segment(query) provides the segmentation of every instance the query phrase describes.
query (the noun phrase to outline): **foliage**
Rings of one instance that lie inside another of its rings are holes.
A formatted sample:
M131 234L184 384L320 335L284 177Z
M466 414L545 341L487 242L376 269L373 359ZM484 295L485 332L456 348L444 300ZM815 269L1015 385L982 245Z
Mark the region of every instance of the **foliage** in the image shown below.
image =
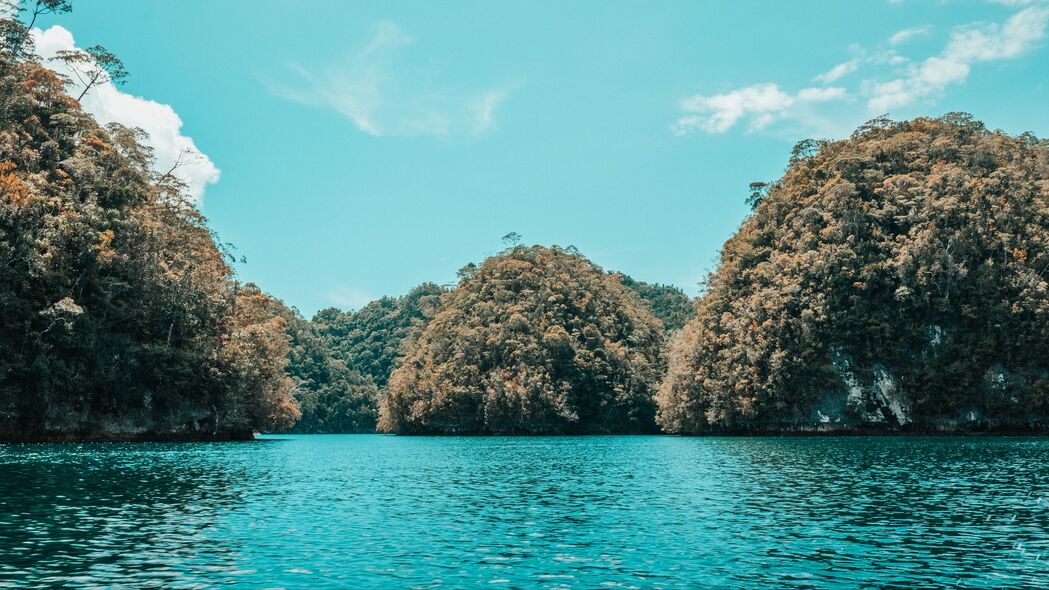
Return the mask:
M288 359L288 373L295 383L294 393L302 412L302 417L290 431L300 433L349 433L374 432L377 415L379 390L371 378L349 369L343 361L333 358L332 352L318 333L314 324L300 318L289 310L287 314L291 344Z
M513 247L519 244L522 238L520 234L516 232L510 232L505 234L501 239L505 246Z
M299 417L299 408L289 394L292 382L285 373L290 348L287 333L287 320L282 316L283 304L261 292L257 286L249 283L237 290L231 332L225 339L226 345L220 349L222 364L229 369L224 371L223 414L226 422L237 425L240 430L263 427L269 430L283 430L291 427Z
M681 329L691 319L695 316L696 302L679 288L669 285L648 283L636 280L624 274L614 273L623 284L638 294L648 305L653 314L662 321L666 332L671 332Z
M302 417L291 431L306 433L350 433L375 431L379 400L383 396L389 377L402 353L402 343L417 334L423 324L434 312L445 289L433 284L423 284L401 298L384 297L355 312L344 312L333 307L318 312L312 321L304 321L289 310L287 315L292 344L287 371L296 383L295 396L302 410Z
M768 183L758 181L749 183L749 193L745 203L753 210L758 207L767 195L772 186Z
M388 393L380 409L380 430L402 433L644 432L654 429L654 389L663 367L661 325L635 293L581 256L556 248L516 246L488 259L465 276L426 325L391 378Z
M114 54L101 45L96 45L83 50L77 49L59 51L56 56L57 60L67 65L69 71L84 88L76 98L79 102L94 87L109 81L115 85L123 85L129 75L122 61Z
M332 357L341 361L350 369L369 377L380 388L385 388L397 360L402 355L402 343L420 330L422 325L434 314L446 289L434 284L428 283L419 286L400 298L384 297L367 305L355 312L344 312L334 308L328 308L317 313L313 320L317 332L331 352Z
M103 129L65 93L62 78L6 43L0 50L0 434L34 436L61 433L72 436L108 433L116 435L190 433L218 436L286 425L298 416L283 369L287 350L286 323L273 313L272 300L252 286L238 287L227 261L200 213L188 203L177 180L157 178L150 149L141 143L142 132L115 125ZM63 2L44 3L61 11Z
M1049 144L1028 134L1017 137L989 130L963 113L897 123L882 118L865 125L846 141L798 144L787 171L725 246L698 311L671 349L669 374L660 390L660 425L672 432L695 432L715 428L811 428L830 419L834 400L844 401L842 424L878 423L891 428L952 428L962 425L989 427L1031 423L1049 417L1049 284Z

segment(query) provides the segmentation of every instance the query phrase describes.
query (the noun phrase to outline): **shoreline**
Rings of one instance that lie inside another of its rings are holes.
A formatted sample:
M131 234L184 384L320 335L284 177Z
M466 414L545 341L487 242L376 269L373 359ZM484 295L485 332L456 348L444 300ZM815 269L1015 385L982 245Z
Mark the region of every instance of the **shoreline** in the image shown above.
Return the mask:
M96 433L77 433L63 432L47 433L36 432L23 434L12 434L8 433L0 434L0 444L37 444L41 443L64 444L94 443L175 442L251 442L257 440L253 432L221 432L217 433L185 432L166 433L160 432L148 432L132 434Z
M1012 428L961 430L914 429L902 430L864 429L814 430L732 430L686 433L542 433L424 433L400 434L376 432L317 433L270 432L264 433L146 433L131 435L116 435L108 433L77 434L71 433L35 433L31 435L17 436L8 434L0 435L0 444L80 444L87 443L224 442L256 442L262 440L257 435L272 436L334 436L373 435L410 438L523 438L528 437L561 438L632 437L730 438L824 438L835 437L850 438L873 437L883 438L930 437L942 438L965 437L1009 437L1036 438L1049 436L1049 427L1027 428Z

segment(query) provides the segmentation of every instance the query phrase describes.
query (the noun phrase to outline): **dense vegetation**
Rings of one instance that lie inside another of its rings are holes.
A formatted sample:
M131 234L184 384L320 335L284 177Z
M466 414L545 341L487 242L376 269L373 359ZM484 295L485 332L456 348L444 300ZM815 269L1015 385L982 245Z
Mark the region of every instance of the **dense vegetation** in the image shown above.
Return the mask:
M320 310L309 323L289 312L287 316L292 342L288 371L296 383L295 394L303 416L291 431L309 433L368 432L375 431L379 400L385 397L387 384L397 362L405 353L404 346L420 333L428 320L435 314L447 289L427 282L399 298L383 297L356 311L344 311L333 308ZM639 295L669 332L680 328L694 315L695 303L679 289L671 286L645 283L615 272L614 277Z
M397 360L402 355L401 346L403 341L418 332L428 319L436 312L442 294L447 291L438 285L427 283L415 288L406 295L399 298L385 297L372 302L355 312L345 312L332 308L322 310L315 315L313 322L334 357L343 361L350 368L370 377L379 387L385 388Z
M432 284L423 284L401 298L384 297L367 305L360 310L347 312L331 308L318 312L310 323L289 312L289 323L292 342L288 371L296 383L295 394L303 415L292 432L320 433L374 432L379 402L401 351L402 342L419 331L424 323L436 310L443 288Z
M380 409L380 430L402 433L646 432L654 429L654 390L663 369L663 326L634 292L579 255L557 248L516 246L462 271L459 286L443 298L441 307L410 346L406 356L391 378L388 393Z
M634 291L642 298L654 315L662 321L667 332L673 332L682 328L691 319L695 316L696 308L696 303L679 288L669 285L648 283L636 280L624 274L617 273L618 277L624 285Z
M504 237L510 248L478 265L465 266L454 291L426 283L400 298L385 297L357 311L322 310L310 322L251 284L237 282L229 259L172 171L158 173L143 131L112 124L102 128L78 103L97 84L120 81L128 75L119 59L100 46L56 56L76 75L77 85L38 62L25 19L70 11L68 0L38 0L0 20L0 438L244 437L258 429L308 432L497 433L650 432L658 426L673 433L739 430L1045 428L1049 411L1049 141L991 131L964 114L902 122L873 120L844 141L806 141L797 145L781 180L751 185L752 214L725 246L703 297L695 302L675 287L643 283L620 273L606 273L570 248L523 247L513 232Z
M371 378L347 367L346 363L334 356L332 350L318 332L316 325L288 312L288 322L291 339L287 371L295 383L294 394L303 415L290 431L300 433L349 433L374 432L375 428L380 391Z
M713 429L851 427L933 429L1026 427L1046 423L1049 405L1049 143L1027 134L1016 137L990 131L966 115L952 114L939 119L918 119L908 122L872 121L845 141L800 143L784 176L766 191L756 191L754 212L725 245L695 319L688 324L672 349L669 375L660 391L660 424L670 432L698 432Z
M298 416L284 369L288 345L285 319L273 313L274 302L252 285L240 286L200 213L184 197L184 187L173 175L154 173L152 158L140 131L113 124L103 129L66 92L66 80L34 59L31 39L17 16L1 20L0 44L0 436L7 438L170 436L228 437L249 435L253 429L284 427ZM67 2L43 2L39 6L69 7Z

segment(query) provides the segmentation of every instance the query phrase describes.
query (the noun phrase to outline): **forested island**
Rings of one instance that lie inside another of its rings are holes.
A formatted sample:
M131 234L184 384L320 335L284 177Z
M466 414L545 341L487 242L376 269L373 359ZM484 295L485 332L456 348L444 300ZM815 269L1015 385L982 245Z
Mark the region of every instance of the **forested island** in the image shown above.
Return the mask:
M875 119L843 141L802 142L794 149L786 174L772 185L755 185L753 213L725 245L696 314L670 349L670 370L659 391L660 425L669 432L835 430L928 431L1045 429L1049 415L1049 143L1030 134L1014 137L985 127L964 113L900 122Z
M990 130L964 113L900 122L876 118L842 141L803 141L794 149L782 179L751 185L752 212L725 246L700 298L693 300L673 286L649 284L601 268L570 247L510 244L501 252L461 270L456 286L425 284L400 297L385 297L354 311L325 309L309 319L233 273L232 260L174 174L157 172L142 131L115 124L100 126L68 92L69 81L35 56L27 24L17 14L3 20L0 86L0 440L250 439L253 432L451 434L1040 431L1049 420L1049 141ZM99 76L126 75L116 57L103 51L63 58L96 68ZM42 2L60 12L69 2Z
M403 433L537 433L642 432L654 430L654 392L664 368L662 322L654 316L638 294L579 255L557 248L517 246L461 272L461 281L407 349L407 354L391 377L389 390L382 402L379 427L384 431Z

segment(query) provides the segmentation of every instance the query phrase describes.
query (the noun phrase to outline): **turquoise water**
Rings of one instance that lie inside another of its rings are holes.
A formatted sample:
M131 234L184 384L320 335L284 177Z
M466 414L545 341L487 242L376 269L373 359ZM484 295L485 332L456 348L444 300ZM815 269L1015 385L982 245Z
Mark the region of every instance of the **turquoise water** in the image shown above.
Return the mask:
M29 445L0 445L0 587L27 588L65 586L312 588L482 587L486 588L715 587L1049 587L1049 438L701 438L649 437L423 438L350 435L269 437L256 443Z

